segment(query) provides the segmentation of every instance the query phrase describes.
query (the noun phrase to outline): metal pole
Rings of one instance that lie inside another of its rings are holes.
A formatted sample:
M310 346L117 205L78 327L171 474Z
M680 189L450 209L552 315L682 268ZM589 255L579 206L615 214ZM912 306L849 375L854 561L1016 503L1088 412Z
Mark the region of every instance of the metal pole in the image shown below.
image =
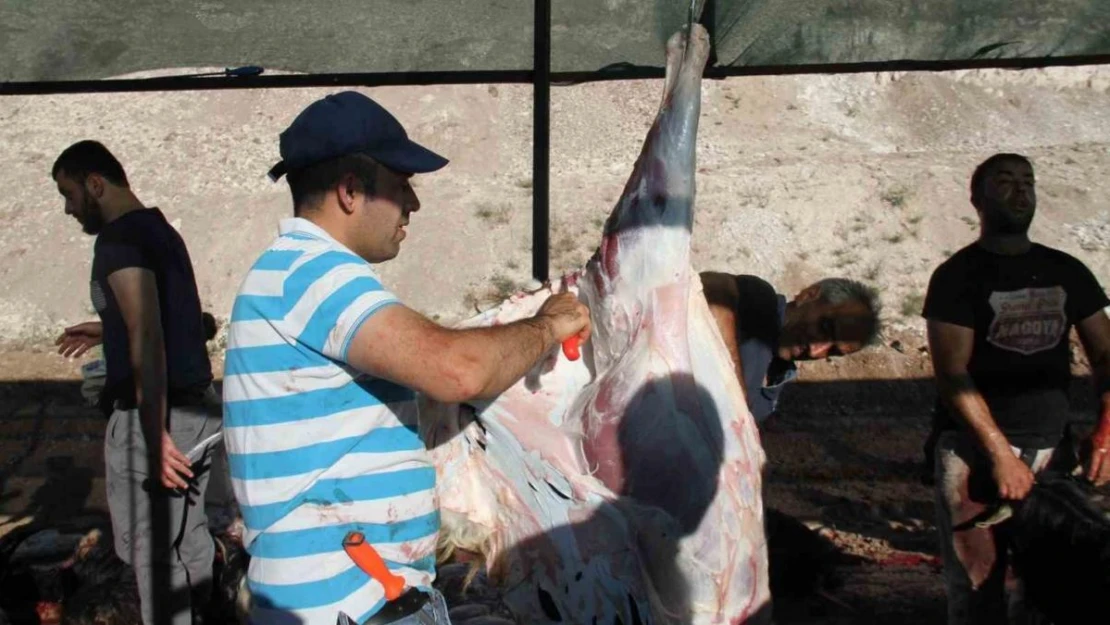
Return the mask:
M533 278L542 283L549 279L549 189L550 107L551 7L550 0L535 0L534 17L534 34L533 89L534 95L533 120Z

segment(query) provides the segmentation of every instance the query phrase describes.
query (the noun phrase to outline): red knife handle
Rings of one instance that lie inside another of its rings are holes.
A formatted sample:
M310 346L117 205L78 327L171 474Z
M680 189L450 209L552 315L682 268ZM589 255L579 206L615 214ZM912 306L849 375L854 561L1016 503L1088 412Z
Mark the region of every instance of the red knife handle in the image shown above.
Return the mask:
M346 537L343 544L345 551L360 569L378 582L383 586L386 599L391 601L399 597L404 589L405 583L404 578L391 573L380 556L372 546L366 541L361 533L352 531Z

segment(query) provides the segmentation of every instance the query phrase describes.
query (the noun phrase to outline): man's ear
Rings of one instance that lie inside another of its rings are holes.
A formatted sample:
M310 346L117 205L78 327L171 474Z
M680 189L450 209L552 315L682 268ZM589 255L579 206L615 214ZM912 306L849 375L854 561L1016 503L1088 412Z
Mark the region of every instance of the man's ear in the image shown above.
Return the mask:
M349 173L342 176L336 187L336 197L341 210L348 214L352 214L355 210L357 200L358 196L362 194L362 189L356 177Z
M105 182L102 176L96 173L92 173L87 176L84 184L86 193L90 194L94 198L99 199L103 197L105 190Z

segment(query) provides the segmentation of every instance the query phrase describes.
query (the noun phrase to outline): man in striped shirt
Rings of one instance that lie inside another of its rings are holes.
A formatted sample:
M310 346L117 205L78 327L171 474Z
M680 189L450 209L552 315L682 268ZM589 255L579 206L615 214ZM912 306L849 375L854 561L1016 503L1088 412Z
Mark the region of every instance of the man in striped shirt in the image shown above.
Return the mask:
M431 588L439 520L434 468L417 433L416 392L447 402L495 397L569 337L589 338L589 311L570 294L553 295L534 317L500 327L463 330L445 329L401 304L375 273L373 265L396 257L410 216L421 207L408 180L413 174L433 172L447 165L447 160L411 141L398 121L376 102L354 91L326 96L307 107L281 135L281 162L269 173L274 181L286 174L293 198L294 217L281 222L280 235L249 269L233 305L224 380L225 435L233 485L246 525L245 544L252 557L248 574L253 623L333 625L341 612L361 622L387 612L383 587L354 565L341 546L348 531L359 531L407 586L427 591L428 601L420 610L436 623L448 621L442 597Z

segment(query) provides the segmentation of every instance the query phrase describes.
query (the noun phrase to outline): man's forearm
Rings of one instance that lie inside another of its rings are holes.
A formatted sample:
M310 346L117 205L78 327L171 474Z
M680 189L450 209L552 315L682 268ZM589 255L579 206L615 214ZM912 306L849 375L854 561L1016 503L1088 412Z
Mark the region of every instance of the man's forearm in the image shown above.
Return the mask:
M1101 393L1100 414L1096 431L1102 433L1107 439L1106 443L1110 444L1110 389Z
M1099 448L1110 448L1110 356L1104 356L1101 362L1095 364L1092 368L1095 385L1099 392L1099 400L1100 409L1098 421L1096 425L1095 435L1098 440L1094 441Z
M465 361L472 363L481 373L476 398L487 399L494 397L505 391L528 372L544 354L555 346L554 330L541 318L529 318L501 326L469 330L460 348L466 354Z
M167 402L165 352L160 342L153 337L147 336L131 342L131 353L132 368L135 378L136 401L139 412L142 430L148 449L152 450L158 445L165 430Z
M946 405L961 419L968 425L984 452L992 458L1011 453L1010 444L995 422L985 401L967 373L938 376L941 395Z

